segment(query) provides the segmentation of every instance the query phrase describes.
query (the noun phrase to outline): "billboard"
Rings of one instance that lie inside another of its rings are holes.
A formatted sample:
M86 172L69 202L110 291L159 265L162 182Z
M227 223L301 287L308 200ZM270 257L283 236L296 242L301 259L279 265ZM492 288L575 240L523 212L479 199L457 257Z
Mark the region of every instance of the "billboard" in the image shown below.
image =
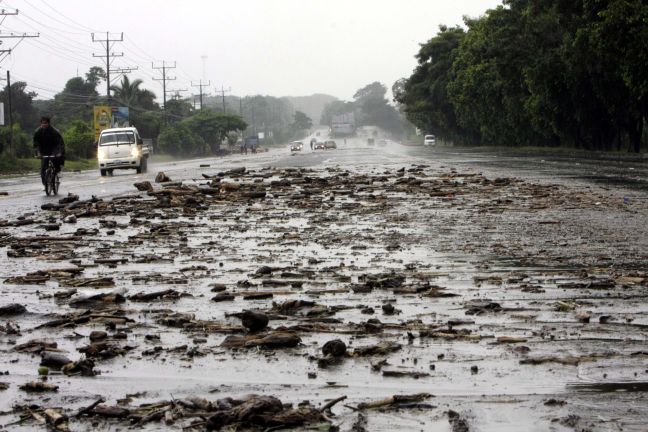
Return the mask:
M112 123L113 127L130 127L129 118L129 107L112 107Z
M98 141L101 131L110 127L112 123L112 114L111 107L103 105L101 106L94 106L93 117L94 128L95 136L95 141Z

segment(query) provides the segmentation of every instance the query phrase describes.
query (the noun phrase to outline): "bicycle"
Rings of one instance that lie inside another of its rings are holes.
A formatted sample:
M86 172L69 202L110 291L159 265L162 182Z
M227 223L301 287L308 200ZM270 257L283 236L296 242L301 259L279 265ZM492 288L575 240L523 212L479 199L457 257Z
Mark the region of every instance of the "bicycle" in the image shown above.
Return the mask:
M45 192L47 196L52 195L50 194L57 195L60 183L60 179L54 163L56 156L42 156L42 158L47 160L48 164L46 169L44 178L45 188Z

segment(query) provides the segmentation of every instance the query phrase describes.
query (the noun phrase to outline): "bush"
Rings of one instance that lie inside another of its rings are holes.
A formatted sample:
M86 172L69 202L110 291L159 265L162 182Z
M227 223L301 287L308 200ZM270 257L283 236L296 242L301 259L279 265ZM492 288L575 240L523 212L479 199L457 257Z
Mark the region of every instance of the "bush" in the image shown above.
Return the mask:
M80 120L76 120L71 123L71 125L63 134L63 138L65 143L66 155L66 159L74 160L79 159L90 159L96 157L96 148L94 142L94 132L88 123Z
M175 156L201 156L207 153L208 147L203 139L197 135L188 127L183 123L178 123L164 127L158 138L158 146L161 152Z

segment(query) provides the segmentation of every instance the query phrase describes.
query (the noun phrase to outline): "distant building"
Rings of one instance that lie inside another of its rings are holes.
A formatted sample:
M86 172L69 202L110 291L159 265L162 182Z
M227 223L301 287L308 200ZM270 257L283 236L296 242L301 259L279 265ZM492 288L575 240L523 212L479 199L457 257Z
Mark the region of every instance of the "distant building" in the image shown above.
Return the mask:
M353 112L338 115L334 115L332 118L331 127L333 135L337 136L350 135L354 133L356 128L355 116Z

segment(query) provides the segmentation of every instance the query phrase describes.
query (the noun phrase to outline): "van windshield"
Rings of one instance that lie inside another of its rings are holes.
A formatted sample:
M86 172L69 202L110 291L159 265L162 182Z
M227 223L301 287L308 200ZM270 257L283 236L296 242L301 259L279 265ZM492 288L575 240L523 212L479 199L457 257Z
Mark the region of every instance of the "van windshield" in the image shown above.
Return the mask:
M128 144L133 144L136 142L134 133L130 131L124 131L122 132L114 132L102 134L99 141L99 145L105 145Z

